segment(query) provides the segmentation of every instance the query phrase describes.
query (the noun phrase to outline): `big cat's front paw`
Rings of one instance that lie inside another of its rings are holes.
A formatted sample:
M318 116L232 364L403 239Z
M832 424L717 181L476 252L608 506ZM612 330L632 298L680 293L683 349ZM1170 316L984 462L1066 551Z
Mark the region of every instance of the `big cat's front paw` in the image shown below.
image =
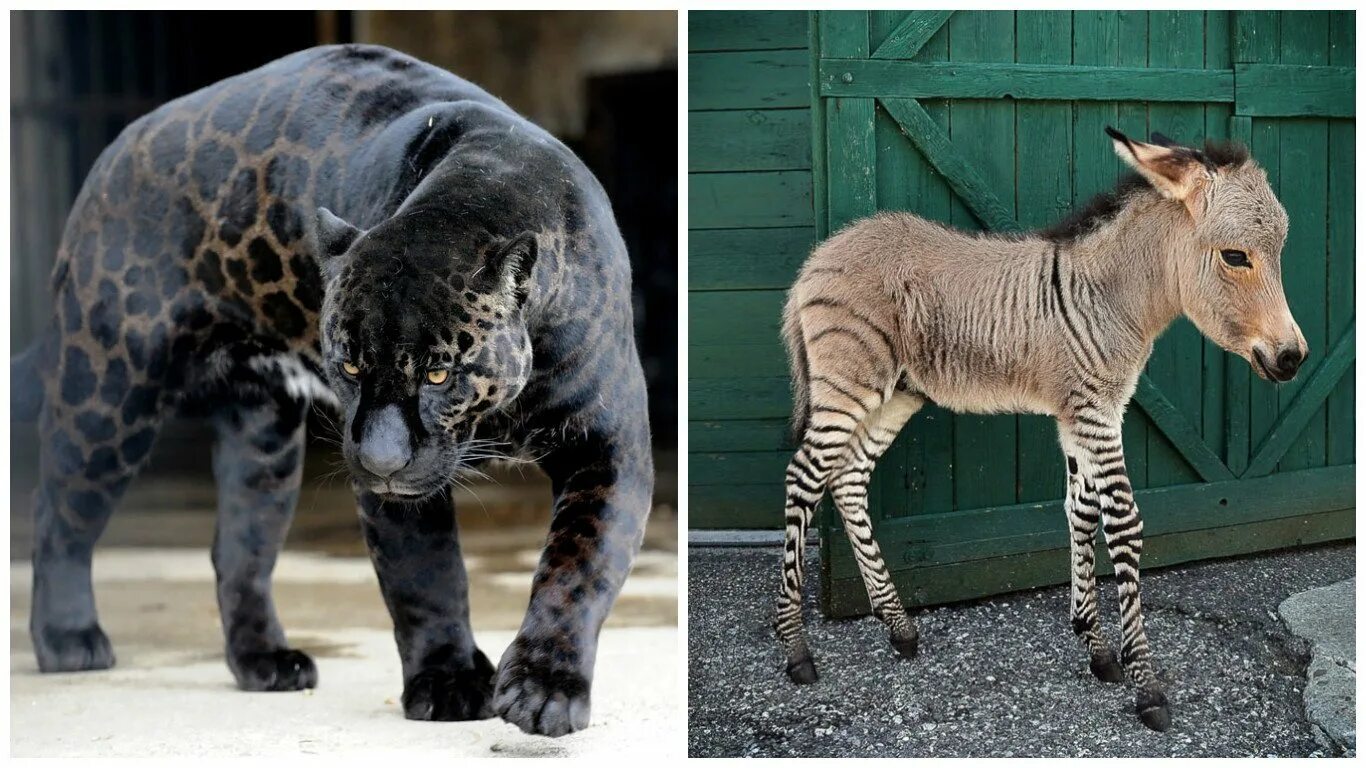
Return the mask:
M494 711L505 720L517 726L526 733L557 737L587 728L590 718L590 681L577 671L557 666L547 661L533 658L522 649L521 643L515 643L505 655L499 669L493 703Z
M460 721L486 719L494 715L490 702L492 693L494 668L485 655L476 649L472 668L434 667L421 670L405 683L402 701L406 718L412 720L435 721Z
M241 690L254 692L281 691L294 691L316 688L318 676L315 664L307 654L293 649L284 648L271 651L242 653L231 659L229 665Z
M115 659L109 639L98 626L93 624L81 629L65 629L45 628L34 633L34 646L40 671L44 673L97 670L108 669L114 665Z

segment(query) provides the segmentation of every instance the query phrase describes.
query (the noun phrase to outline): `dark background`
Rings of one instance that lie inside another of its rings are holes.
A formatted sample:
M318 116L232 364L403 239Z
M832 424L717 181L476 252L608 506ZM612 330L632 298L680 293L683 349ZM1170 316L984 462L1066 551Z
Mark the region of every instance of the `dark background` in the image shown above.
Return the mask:
M95 158L125 125L166 101L303 48L326 43L366 42L388 45L444 67L480 85L556 135L579 154L608 190L633 264L636 334L650 390L650 416L661 479L655 496L672 505L677 433L677 134L676 15L672 12L482 12L471 11L141 12L11 12L11 354L21 351L51 320L50 273L68 210ZM212 434L206 425L180 420L164 429L147 473L175 480L206 480ZM18 424L12 432L13 521L27 528L27 499L37 462L34 426ZM308 471L315 479L333 468L332 446L313 440Z

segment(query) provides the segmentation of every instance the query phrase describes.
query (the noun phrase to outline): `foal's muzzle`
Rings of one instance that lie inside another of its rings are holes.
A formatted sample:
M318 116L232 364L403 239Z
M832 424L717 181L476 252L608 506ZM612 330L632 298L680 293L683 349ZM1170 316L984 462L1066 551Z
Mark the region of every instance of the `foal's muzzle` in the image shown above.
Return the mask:
M1292 380L1296 375L1304 360L1307 356L1307 350L1302 348L1298 343L1294 342L1280 346L1273 357L1267 354L1259 347L1253 348L1254 366L1263 378L1282 383Z

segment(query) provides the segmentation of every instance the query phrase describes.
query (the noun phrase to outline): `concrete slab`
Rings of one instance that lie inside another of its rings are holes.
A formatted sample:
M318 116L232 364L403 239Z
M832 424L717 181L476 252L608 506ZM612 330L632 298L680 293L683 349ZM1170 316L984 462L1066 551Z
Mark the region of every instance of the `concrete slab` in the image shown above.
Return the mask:
M110 671L62 675L39 675L27 636L31 568L24 562L11 563L11 753L16 756L196 756L385 754L458 756L509 756L682 755L683 734L676 603L676 558L671 552L645 551L601 639L590 729L558 740L528 736L498 719L471 723L420 723L404 720L400 706L401 676L391 628L368 560L288 551L281 557L276 580L277 603L292 643L315 655L321 684L312 692L249 694L236 690L223 660L209 557L204 550L103 549L97 554L94 571L102 621L113 642L119 664ZM472 609L477 641L494 661L512 639L526 601L531 576L524 550L466 543L473 586Z
M1311 642L1311 659L1307 672L1308 683L1304 691L1305 716L1313 725L1316 738L1327 747L1342 750L1345 755L1355 755L1355 697L1356 685L1355 662L1355 578L1293 595L1280 604L1278 611L1292 633Z

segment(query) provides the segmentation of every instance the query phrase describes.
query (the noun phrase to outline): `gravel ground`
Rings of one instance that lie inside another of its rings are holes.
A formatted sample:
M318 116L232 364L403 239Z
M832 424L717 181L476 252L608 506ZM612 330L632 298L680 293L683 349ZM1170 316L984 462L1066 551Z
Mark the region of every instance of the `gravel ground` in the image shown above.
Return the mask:
M1069 628L1066 587L1046 588L973 603L915 611L921 636L919 657L911 663L897 659L878 620L823 621L815 607L814 588L807 590L807 632L821 677L816 685L798 688L786 680L782 655L771 627L778 590L779 554L777 549L691 549L689 553L689 756L957 756L1322 756L1330 754L1314 740L1302 709L1308 644L1290 634L1276 615L1277 605L1290 594L1353 576L1355 547L1348 543L1145 572L1143 597L1149 640L1172 707L1173 727L1163 735L1144 729L1133 711L1133 690L1127 685L1103 684L1089 675L1086 656ZM1118 646L1118 614L1112 579L1099 585L1107 638ZM819 572L815 550L808 554L808 574Z

